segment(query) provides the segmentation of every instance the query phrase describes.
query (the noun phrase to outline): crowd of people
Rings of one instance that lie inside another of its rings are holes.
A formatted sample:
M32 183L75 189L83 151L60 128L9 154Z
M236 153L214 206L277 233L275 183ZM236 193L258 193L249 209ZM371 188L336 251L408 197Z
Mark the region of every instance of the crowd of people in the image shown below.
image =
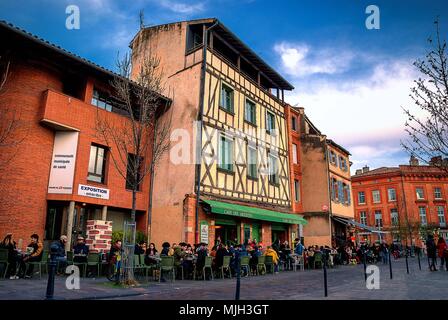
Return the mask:
M177 277L183 274L184 279L192 279L194 270L202 270L205 264L207 255L213 257L212 264L212 270L217 273L223 265L226 256L230 256L230 273L235 276L237 272L237 257L248 256L250 269L243 272L256 272L259 256L272 256L273 272L278 274L280 265L284 265L284 269L291 269L294 263L299 259L304 267L310 269L325 266L367 263L388 263L390 255L397 260L407 249L410 253L409 247L403 248L397 244L390 245L385 242L372 244L362 243L358 244L348 241L343 245L337 246L304 246L298 238L294 240L292 248L287 241L275 240L271 246L264 247L263 243L250 238L245 244L236 244L231 242L223 243L219 237L210 251L207 243L200 243L193 246L184 242L171 244L167 242L163 243L159 253L154 243L147 244L145 240L135 245L134 254L143 255L145 265L157 265L160 261L162 256L173 256ZM30 241L24 252L19 249L11 234L7 234L0 244L0 248L8 250L8 268L5 272L10 279L29 278L33 275L33 265L28 262L38 262L42 260L43 252L43 244L38 235L33 233L30 237ZM425 242L430 271L437 271L437 258L440 258L440 267L448 269L448 247L443 237L439 237L436 243L433 236L429 235ZM59 240L51 243L50 250L58 264L58 273L63 273L67 262L66 245L68 236L62 235ZM76 243L72 249L74 262L87 262L89 248L83 237L79 236ZM112 246L109 255L109 262L117 255L121 253L121 241L117 240ZM420 254L420 248L415 248L415 253Z

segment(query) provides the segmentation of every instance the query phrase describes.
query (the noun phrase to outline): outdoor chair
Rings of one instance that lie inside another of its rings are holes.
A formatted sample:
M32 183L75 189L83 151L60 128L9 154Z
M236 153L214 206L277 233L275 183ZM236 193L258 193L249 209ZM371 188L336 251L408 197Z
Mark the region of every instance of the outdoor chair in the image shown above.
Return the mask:
M206 270L209 269L210 271L211 276L212 280L214 280L212 266L213 257L209 256L208 255L205 259L204 267L202 268L201 272L203 276L204 280L206 280ZM194 276L193 280L195 280L197 270L195 264L194 271Z
M322 268L323 266L323 258L321 253L318 252L314 254L314 257L313 268L316 269L316 264L319 264L319 268Z
M170 272L172 275L172 280L174 283L175 279L175 272L174 261L174 257L170 256L161 256L161 259L158 271L159 271L159 282L160 282L162 277L162 273L165 271Z
M248 256L241 256L240 259L240 269L246 268L246 276L250 276L250 264L249 266L250 261L250 257Z
M0 264L4 265L4 271L3 278L7 277L6 276L9 265L8 258L8 250L6 249L0 249Z
M224 270L227 270L228 273L230 278L232 278L230 266L231 258L231 256L224 256L223 259L223 265L219 268L221 271L222 279L224 279Z
M86 272L85 274L87 274L87 269L92 266L96 267L97 271L97 275L99 278L100 274L101 265L100 260L100 254L98 253L89 253L87 257L87 261Z
M265 256L265 260L266 274L267 272L267 267L269 267L269 271L272 273L274 273L274 268L273 257L271 256Z
M67 265L69 265L82 266L83 268L84 277L86 277L87 267L87 262L74 262L74 254L72 251L68 251L67 254Z
M136 254L134 254L134 266L133 266L136 276L140 270L143 276L143 271L144 267L142 265L140 260L140 256Z
M44 250L42 254L42 256L41 261L37 261L29 262L26 263L26 267L25 274L26 272L30 266L38 266L39 270L39 278L41 279L43 269L46 268L48 273L48 265L49 255L49 251L45 250Z
M259 256L258 259L256 271L258 276L260 274L259 271L260 269L262 275L267 273L266 268L265 262L266 258L266 256Z
M151 265L146 265L145 262L145 256L144 254L140 254L140 269L141 267L143 271L144 270L147 281L148 281L148 271L153 271L156 267L157 266Z
M297 267L300 270L304 270L304 260L303 256L300 256L296 255L292 257L294 258L293 266L293 270L296 271L297 271Z

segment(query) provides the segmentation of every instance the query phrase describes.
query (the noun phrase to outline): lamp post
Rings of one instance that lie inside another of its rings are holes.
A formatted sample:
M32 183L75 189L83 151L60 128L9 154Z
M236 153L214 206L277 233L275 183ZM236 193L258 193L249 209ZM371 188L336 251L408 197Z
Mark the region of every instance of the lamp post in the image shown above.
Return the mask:
M54 283L57 264L57 262L55 258L56 256L56 250L54 247L50 247L50 260L48 264L48 279L46 293L46 300L53 300L54 298Z
M240 254L239 250L236 250L235 253L235 257L237 265L236 266L237 276L236 287L235 300L240 300L240 290L241 272L241 267Z
M393 277L392 269L391 256L390 250L388 250L389 267L390 275L390 279L394 278Z
M408 259L408 246L406 246L406 252L405 256L406 264L407 274L409 274L409 270Z
M326 266L327 260L327 255L325 251L323 253L323 263L324 281L324 294L326 298L328 296L327 279L327 270Z

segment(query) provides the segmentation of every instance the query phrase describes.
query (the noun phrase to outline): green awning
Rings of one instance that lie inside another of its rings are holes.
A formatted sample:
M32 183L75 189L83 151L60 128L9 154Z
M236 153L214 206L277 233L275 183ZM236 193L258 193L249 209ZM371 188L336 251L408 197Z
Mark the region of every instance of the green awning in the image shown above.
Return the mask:
M267 221L284 223L289 224L299 224L306 225L307 221L303 218L295 214L287 214L279 212L263 209L246 206L239 205L217 201L209 200L203 200L203 202L207 203L211 208L212 213L220 214L252 219Z

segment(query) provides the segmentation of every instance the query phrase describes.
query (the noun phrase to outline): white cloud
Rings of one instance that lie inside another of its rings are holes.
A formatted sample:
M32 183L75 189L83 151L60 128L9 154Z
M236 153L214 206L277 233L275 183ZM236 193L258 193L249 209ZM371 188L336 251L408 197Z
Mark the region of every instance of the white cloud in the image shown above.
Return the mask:
M354 53L348 50L336 52L326 49L316 49L306 44L301 43L297 44L287 42L283 42L275 45L274 49L281 57L283 69L286 73L295 77L304 77L316 74L334 74L341 73L347 70L354 57Z
M200 2L192 3L192 1L186 2L182 2L175 0L162 0L158 2L159 5L164 8L179 14L191 14L198 13L204 11L205 7L204 2Z
M372 167L387 166L396 166L407 162L408 156L403 152L399 141L405 137L404 125L406 118L401 108L403 106L410 107L415 113L420 115L421 111L415 108L409 96L410 90L417 75L411 60L401 59L392 60L384 57L369 55L339 48L313 48L307 44L295 45L280 43L274 48L280 57L283 70L293 76L294 92L287 94L287 101L291 104L303 107L313 123L326 135L352 152L353 170L368 164ZM350 72L355 69L363 68L364 76ZM371 73L365 73L371 68ZM319 73L319 76L312 76Z

